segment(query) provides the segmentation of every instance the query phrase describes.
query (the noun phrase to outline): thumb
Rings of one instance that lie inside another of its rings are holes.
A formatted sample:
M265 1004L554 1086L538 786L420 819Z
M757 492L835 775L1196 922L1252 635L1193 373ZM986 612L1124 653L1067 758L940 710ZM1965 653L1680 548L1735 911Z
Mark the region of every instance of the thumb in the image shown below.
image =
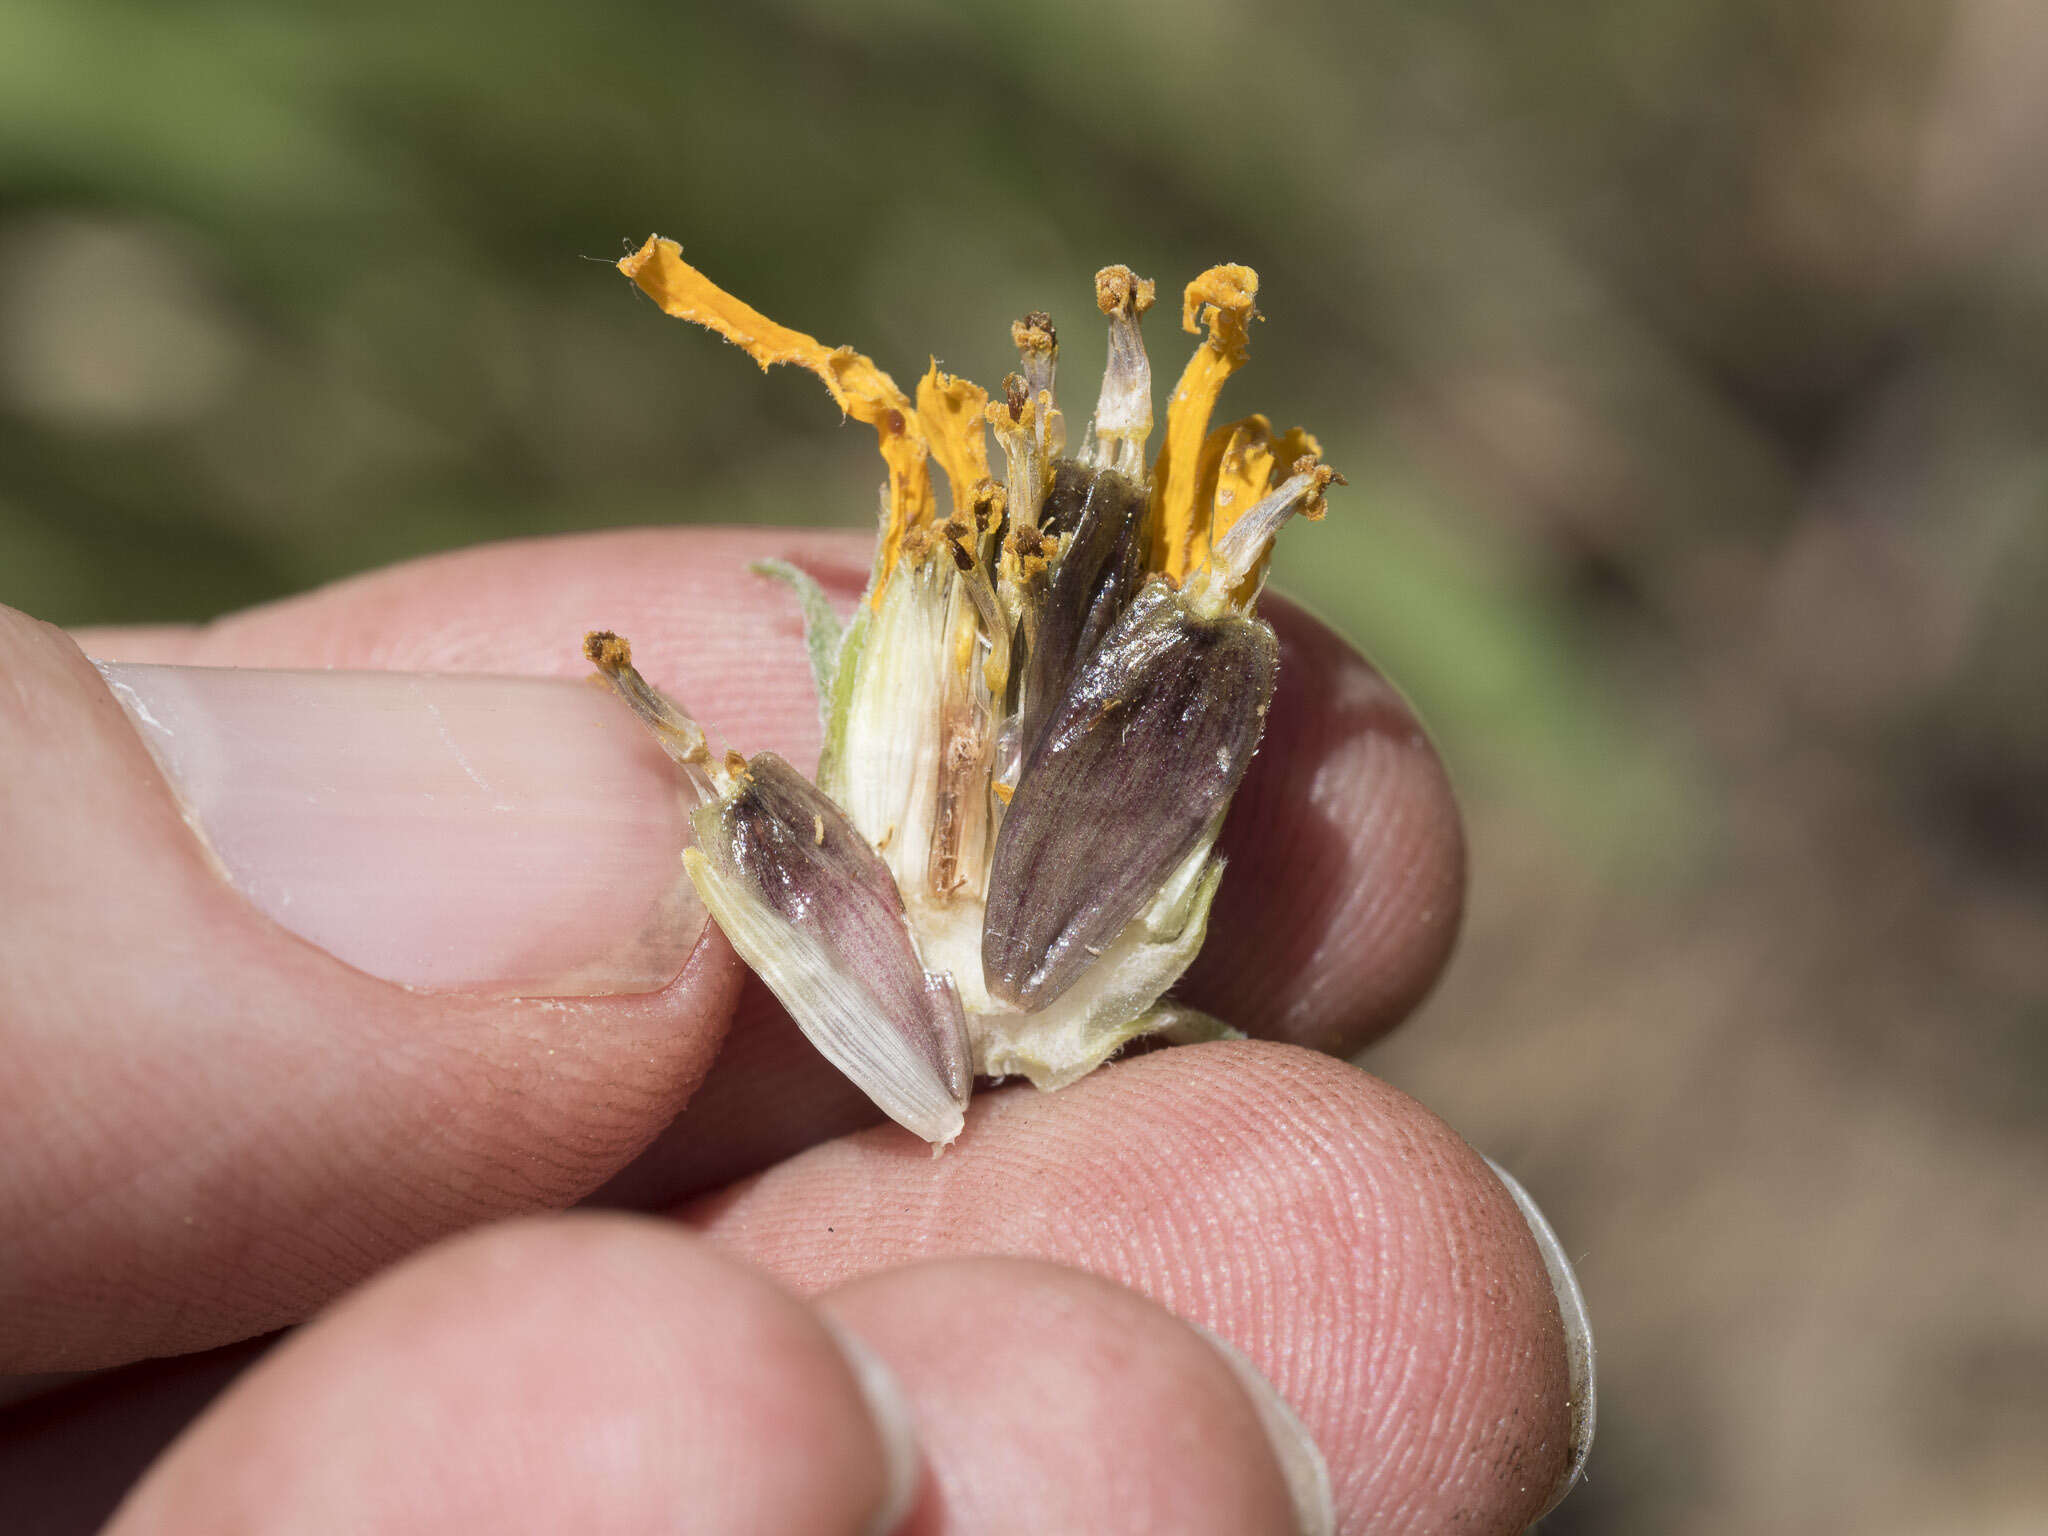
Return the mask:
M574 1201L618 1169L678 1112L714 1056L737 990L739 967L674 878L683 813L658 757L597 695L560 682L96 669L60 631L0 608L0 1048L0 1371L70 1370L216 1344L285 1324L415 1246L486 1218Z

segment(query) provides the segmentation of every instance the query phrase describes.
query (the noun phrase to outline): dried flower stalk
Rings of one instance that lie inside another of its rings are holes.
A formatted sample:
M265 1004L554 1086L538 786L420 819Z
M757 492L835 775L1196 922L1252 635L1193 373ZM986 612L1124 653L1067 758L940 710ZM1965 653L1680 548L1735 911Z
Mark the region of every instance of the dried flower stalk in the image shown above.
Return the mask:
M1012 327L1021 362L998 399L931 364L912 401L869 358L780 326L714 285L658 236L618 265L668 313L717 331L765 366L788 362L817 373L844 412L874 427L888 474L870 587L844 631L814 581L783 563L761 566L799 594L826 735L815 787L773 754L716 761L695 721L642 680L618 636L589 635L585 651L705 796L686 868L721 928L823 1052L895 1119L939 1148L959 1134L973 1076L1022 1074L1046 1089L1078 1079L1139 1035L1213 1039L1224 1026L1161 1000L1198 951L1223 866L1213 843L1262 733L1279 666L1274 634L1254 613L1276 531L1292 515L1320 518L1327 486L1342 482L1301 429L1276 436L1263 416L1209 427L1219 389L1246 358L1258 278L1247 267L1214 267L1186 287L1182 326L1203 337L1167 403L1165 443L1147 469L1152 377L1139 329L1155 285L1118 266L1096 275L1097 302L1109 325L1109 359L1090 430L1072 458L1055 392L1059 340L1050 317L1034 312ZM929 468L936 459L951 492L942 511ZM988 431L1003 452L1003 479L990 474Z

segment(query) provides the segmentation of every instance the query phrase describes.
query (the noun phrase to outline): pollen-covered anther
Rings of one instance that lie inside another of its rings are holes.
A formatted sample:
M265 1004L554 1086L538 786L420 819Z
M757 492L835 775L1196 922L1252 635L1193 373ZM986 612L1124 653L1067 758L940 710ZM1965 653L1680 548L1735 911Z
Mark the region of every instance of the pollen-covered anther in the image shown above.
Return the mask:
M978 533L986 534L1000 527L1006 515L1008 499L1006 491L991 478L984 477L974 485L970 494L970 505Z
M1012 324L1011 332L1013 344L1021 353L1054 353L1057 349L1057 333L1051 316L1043 311L1033 311Z
M701 796L707 798L720 774L714 766L702 728L684 711L648 683L632 664L630 645L623 636L607 631L592 631L585 635L583 652L638 717L647 725L666 754L682 768L686 777Z
M1049 462L1064 450L1064 424L1055 403L1058 350L1057 336L1050 315L1036 310L1012 325L1012 338L1019 351L1021 377L1027 398L1035 404L1035 445L1041 461Z
M1133 319L1140 318L1152 308L1156 298L1156 285L1151 279L1139 278L1128 266L1114 265L1099 270L1094 279L1098 309L1106 316L1121 314Z
M1004 380L1004 397L1000 402L992 401L987 408L987 419L1006 458L1007 507L1013 522L1035 525L1046 492L1051 460L1046 448L1046 436L1039 402L1034 400L1023 376L1013 373ZM1050 392L1041 392L1040 399L1050 406Z
M622 637L609 631L596 631L586 634L584 641L584 653L591 662L607 673L619 671L632 665L630 644Z
M982 635L988 641L989 653L984 664L984 679L992 695L1000 696L1007 687L1011 662L1010 630L989 573L961 541L950 544L960 577L961 589L972 607Z
M1291 475L1310 475L1313 481L1299 510L1299 515L1311 521L1320 521L1327 512L1326 491L1331 485L1344 486L1349 481L1335 469L1323 464L1317 456L1310 454L1298 458L1291 467Z
M1137 482L1143 480L1145 447L1153 426L1150 367L1138 323L1155 302L1156 285L1121 265L1102 268L1095 278L1097 305L1109 322L1107 360L1095 414L1092 462Z
M1057 542L1035 527L1016 527L1011 530L1005 542L1005 551L1015 562L1018 575L1026 581L1045 574L1052 558L1057 552Z

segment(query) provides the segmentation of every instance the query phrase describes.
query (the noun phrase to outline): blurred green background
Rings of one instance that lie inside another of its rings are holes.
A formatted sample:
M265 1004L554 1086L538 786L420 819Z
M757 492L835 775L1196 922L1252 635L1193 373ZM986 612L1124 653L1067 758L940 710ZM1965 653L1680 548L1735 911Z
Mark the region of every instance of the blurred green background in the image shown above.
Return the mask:
M656 228L769 313L914 376L928 354L991 384L1008 369L1007 322L1038 306L1064 320L1070 378L1098 365L1089 275L1112 259L1177 285L1217 259L1255 265L1268 318L1224 407L1312 425L1352 483L1325 524L1286 539L1277 577L1380 659L1431 721L1470 806L1474 898L1461 956L1419 1022L1369 1056L1532 1186L1578 1256L1602 1344L1601 1436L1586 1485L1549 1525L1558 1532L2015 1532L2048 1527L2048 1041L2048 11L2033 0L1591 0L1562 4L929 4L690 6L8 0L0 13L0 600L65 624L198 618L408 555L505 536L649 521L870 522L876 464L807 377L770 375L655 313L603 264ZM1179 367L1170 325L1153 325L1162 371Z

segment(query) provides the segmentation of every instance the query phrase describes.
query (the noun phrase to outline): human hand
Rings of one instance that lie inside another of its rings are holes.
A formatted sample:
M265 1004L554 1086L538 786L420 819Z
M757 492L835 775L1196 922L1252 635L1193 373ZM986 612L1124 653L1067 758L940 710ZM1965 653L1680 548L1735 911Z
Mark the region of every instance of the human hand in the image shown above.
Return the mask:
M936 1164L821 1063L710 932L672 985L649 995L525 999L396 988L295 939L220 879L98 674L60 633L0 614L0 1030L12 1067L0 1086L0 1370L62 1372L205 1348L298 1322L420 1248L268 1356L160 1463L124 1512L121 1529L564 1528L859 1529L887 1498L885 1436L820 1318L865 1341L907 1398L926 1483L911 1529L1289 1529L1289 1485L1247 1390L1182 1318L1234 1341L1298 1412L1326 1461L1340 1530L1516 1529L1543 1508L1572 1458L1567 1343L1543 1260L1511 1197L1459 1138L1414 1103L1336 1059L1397 1022L1435 978L1456 926L1462 851L1444 775L1400 699L1312 620L1272 603L1285 654L1271 724L1222 841L1232 863L1188 997L1260 1038L1134 1057L1053 1096L1009 1088L978 1097L963 1139ZM193 664L579 675L585 628L630 627L643 668L730 743L808 761L818 734L794 613L744 562L772 552L857 588L865 541L757 531L626 534L484 549L400 568L199 629L83 636L94 655ZM114 1379L79 1422L17 1408L0 1491L62 1486L67 1457L147 1402ZM602 1187L608 1202L675 1213L681 1224L584 1215L427 1244L495 1218L564 1207ZM426 901L412 936L476 949L477 908ZM383 891L343 901L374 929Z

